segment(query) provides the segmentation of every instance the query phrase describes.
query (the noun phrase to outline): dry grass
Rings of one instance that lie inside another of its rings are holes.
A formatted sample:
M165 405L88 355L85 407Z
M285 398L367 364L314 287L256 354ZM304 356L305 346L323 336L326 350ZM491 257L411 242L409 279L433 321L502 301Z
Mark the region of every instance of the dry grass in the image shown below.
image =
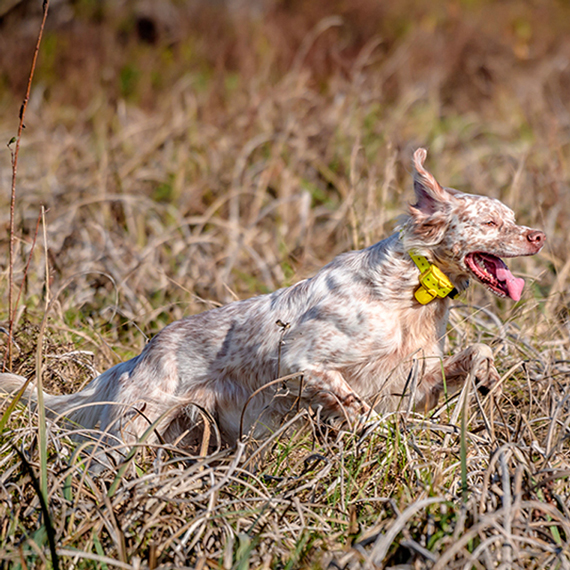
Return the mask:
M88 96L77 97L77 68L57 82L49 74L60 70L56 37L70 60L69 29L54 30L26 119L18 176L16 283L24 286L15 329L14 371L32 377L40 349L44 382L52 392L73 392L103 369L139 352L149 338L170 321L234 299L273 290L310 274L339 252L371 244L390 232L410 197L410 149L427 145L431 170L448 186L498 197L514 208L521 223L546 230L549 242L541 256L513 261L513 268L528 279L522 302L499 301L475 285L452 312L448 352L480 340L493 345L504 390L486 402L465 391L468 407L450 400L428 418L396 413L372 434L326 433L316 419L303 414L299 425L275 434L268 442L245 442L243 447L197 459L174 447L141 444L129 455L124 470L95 476L84 470L80 456L62 428L48 424L48 517L42 514L37 419L28 409L16 408L0 435L0 568L47 568L54 565L48 542L53 535L60 568L376 568L570 568L570 518L569 505L570 348L568 313L570 199L568 170L569 20L562 5L543 3L540 9L513 3L415 3L390 6L380 13L364 0L353 7L340 1L330 13L299 3L294 10L279 2L262 18L227 13L211 34L225 32L224 42L208 35L207 19L174 48L167 66L160 37L152 47L128 39L124 57L146 65L131 93L122 93L83 75ZM14 133L19 105L5 95L0 112L0 140L8 141ZM8 227L9 152L0 156L0 220ZM107 86L127 81L119 51L95 64L111 68ZM46 205L45 241L40 230L27 278L22 280L41 204ZM7 299L7 264L3 261L0 289ZM160 83L152 86L152 71L165 71ZM91 34L75 50L93 49ZM110 15L102 34L112 42ZM46 331L38 349L40 324L46 318ZM7 260L8 240L2 238L0 249ZM5 303L0 316L7 323Z

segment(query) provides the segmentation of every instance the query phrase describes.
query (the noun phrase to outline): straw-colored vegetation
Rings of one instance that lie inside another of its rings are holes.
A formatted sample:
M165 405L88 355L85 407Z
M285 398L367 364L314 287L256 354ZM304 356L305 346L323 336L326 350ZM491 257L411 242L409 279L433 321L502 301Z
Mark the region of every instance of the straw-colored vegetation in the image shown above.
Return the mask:
M341 0L334 2L257 3L246 12L162 2L150 13L150 3L59 2L51 9L23 135L17 179L15 289L23 288L16 313L12 371L32 377L39 357L44 385L53 393L73 392L102 370L133 355L168 322L238 298L271 291L309 275L339 252L368 245L388 234L411 199L410 152L421 144L429 148L428 166L445 185L502 199L516 211L520 223L547 231L548 244L539 256L511 261L511 267L528 282L521 302L499 301L475 284L452 310L447 349L451 353L478 340L492 345L504 388L488 401L466 392L467 406L455 397L428 418L397 413L371 434L328 431L305 411L293 428L277 432L266 442L245 441L236 448L200 459L172 446L139 445L120 468L97 476L83 468L80 455L62 427L48 423L44 434L37 415L19 404L8 416L8 400L0 409L0 568L415 568L570 568L570 458L570 347L567 304L570 266L569 245L570 13L562 2L392 2ZM0 99L0 141L8 142L14 134L37 29L33 14L23 17L18 7L2 16L0 56L4 89ZM0 154L0 219L7 229L9 217L10 151ZM7 330L8 236L1 236L0 320Z

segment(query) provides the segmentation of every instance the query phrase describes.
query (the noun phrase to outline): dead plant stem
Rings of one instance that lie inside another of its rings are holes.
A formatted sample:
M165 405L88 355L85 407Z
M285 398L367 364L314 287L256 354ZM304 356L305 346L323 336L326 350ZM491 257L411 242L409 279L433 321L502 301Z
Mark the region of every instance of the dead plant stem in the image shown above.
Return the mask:
M32 81L35 70L41 40L46 22L49 5L49 0L44 0L43 5L43 16L34 53L25 96L19 114L19 124L15 144L15 148L12 154L12 175L10 209L10 224L9 233L10 237L9 258L9 280L8 289L9 323L8 346L8 367L11 371L12 365L12 344L13 328L15 313L15 308L13 305L13 277L15 233L14 226L16 194L16 183L17 167L21 136L24 126L24 119L30 95Z

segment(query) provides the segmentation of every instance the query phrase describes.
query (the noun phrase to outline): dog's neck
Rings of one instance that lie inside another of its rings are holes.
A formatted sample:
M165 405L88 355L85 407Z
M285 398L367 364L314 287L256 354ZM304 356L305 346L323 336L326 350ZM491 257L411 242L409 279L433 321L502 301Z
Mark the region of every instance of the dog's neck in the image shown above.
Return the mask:
M420 304L425 305L433 301L437 298L444 298L448 296L453 299L459 295L458 291L447 275L440 270L437 265L433 264L424 256L412 250L408 250L408 254L420 272L419 279L419 286L413 295Z
M383 258L386 254L393 259L392 263L387 263L379 258L371 262L374 267L382 267L382 271L378 275L378 282L383 288L388 287L388 283L396 280L399 286L395 287L397 299L401 300L402 296L422 305L431 307L443 302L447 305L448 300L456 297L459 292L465 289L463 281L457 282L440 268L436 260L430 255L423 252L416 256L416 261L410 256L410 252L401 238L401 234L396 233L384 240L370 247L371 252L379 252ZM420 278L424 281L423 285Z

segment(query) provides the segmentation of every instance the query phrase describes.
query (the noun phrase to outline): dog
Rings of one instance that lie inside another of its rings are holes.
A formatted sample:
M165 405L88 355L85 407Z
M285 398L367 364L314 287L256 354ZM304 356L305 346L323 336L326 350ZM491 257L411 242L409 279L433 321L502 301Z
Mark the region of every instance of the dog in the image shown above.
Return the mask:
M114 441L136 441L151 424L161 440L179 443L192 434L204 415L214 420L224 442L235 443L243 433L273 430L291 410L301 407L320 412L321 417L355 426L402 406L424 413L436 406L444 387L450 394L460 389L470 374L481 386L490 389L499 379L490 347L477 343L453 356L444 357L444 342L451 298L465 290L472 278L497 296L519 301L525 280L514 277L502 259L539 253L546 240L544 232L515 224L514 213L497 199L463 193L440 185L424 166L427 151L420 148L413 154L415 203L395 234L363 250L341 254L312 277L272 293L234 302L170 324L151 340L141 354L104 372L79 393L64 396L44 395L45 408L52 417L60 416L88 430L98 430ZM8 373L0 375L0 389L10 393L21 387L25 379ZM29 388L25 396L35 402L37 395Z

